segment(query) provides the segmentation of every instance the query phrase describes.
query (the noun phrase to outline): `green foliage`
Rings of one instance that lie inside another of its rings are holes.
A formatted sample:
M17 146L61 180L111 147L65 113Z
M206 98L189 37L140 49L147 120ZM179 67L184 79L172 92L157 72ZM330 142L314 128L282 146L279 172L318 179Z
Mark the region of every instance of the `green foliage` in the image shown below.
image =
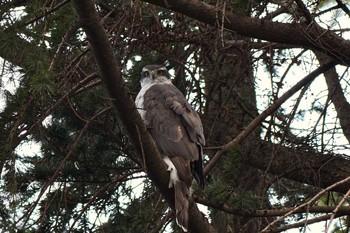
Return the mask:
M318 199L316 205L319 206L336 206L341 200L345 198L345 200L343 204L343 206L348 206L350 203L348 199L341 194L336 192L329 192L325 194L321 196L322 197Z
M219 203L225 203L233 193L236 185L236 181L239 175L240 170L239 170L242 160L242 156L240 152L239 148L232 148L224 155L223 162L222 176L218 179L213 178L206 186L206 194L212 199Z
M233 187L235 184L235 182L240 174L239 175L241 164L242 166L243 159L243 155L242 155L239 147L232 147L234 148L230 148L230 150L226 152L223 163L223 167L224 171L223 173L226 181L228 181Z
M71 2L60 6L62 1L13 1L6 1L6 8L1 7L0 32L0 56L11 64L11 68L2 67L1 75L9 73L16 86L16 92L9 92L1 85L0 93L5 103L0 112L0 225L3 232L150 232L160 225L175 232L182 232L171 218L161 222L167 215L168 207L157 190L142 171L139 158L124 129L98 76L98 71L89 43L83 30L79 28ZM288 63L300 66L302 58L283 45L271 44L243 37L222 28L221 18L212 27L178 13L138 1L116 1L102 0L95 2L100 19L121 66L123 77L134 98L139 88L140 74L142 67L148 64L165 64L175 72L174 82L187 96L202 115L208 147L222 146L232 139L248 125L257 114L255 88L262 69L272 77L268 100L275 100L283 86L283 78L277 80ZM278 177L272 176L273 169L255 166L260 161L248 162L245 149L237 146L227 151L209 174L204 191L196 188L195 193L218 205L223 204L238 211L297 206L317 193L317 188ZM210 215L213 225L221 232L258 232L265 223L274 220L235 216L215 208L210 208ZM248 16L257 14L260 18L272 13L269 8L271 1L203 1L213 5L219 14L222 9ZM343 196L334 194L331 200L327 195L318 200L318 205L337 204ZM243 142L254 146L263 127L259 128L256 135L251 135ZM41 147L38 151L31 152L28 148L29 143L35 143ZM302 118L296 120L305 120L309 111L299 108ZM279 124L262 122L264 126L271 124L271 136ZM269 159L270 152L263 151L261 159ZM205 148L206 156L212 157L213 149ZM294 216L297 220L306 218L304 213ZM269 200L277 200L282 202L270 204ZM283 106L284 114L288 114L287 107ZM322 113L315 106L314 113ZM339 127L336 123L328 129ZM255 67L258 74L253 77ZM324 4L332 1L320 1ZM333 231L340 231L340 226ZM348 219L344 217L339 223Z
M223 203L227 200L229 193L230 195L227 185L227 183L221 179L219 180L213 179L210 183L206 184L205 190L206 194L210 200L213 200L218 203Z
M255 209L259 208L264 201L262 197L251 191L237 188L239 179L241 175L242 169L242 164L244 161L239 147L234 147L229 150L225 155L223 159L223 168L222 173L219 179L212 179L210 183L206 187L205 192L209 199L219 204L228 204L231 208L242 209Z
M50 31L50 45L53 49L57 49L57 47L61 44L62 40L62 39L65 35L66 37L67 29L71 27L73 22L75 21L75 18L72 6L69 4L67 4L61 8L57 11L52 14L45 23L49 25L50 25L51 30Z
M23 49L21 45L18 41L17 37L17 33L15 31L6 29L0 29L0 51L5 54L8 54L8 56L13 57L17 54Z

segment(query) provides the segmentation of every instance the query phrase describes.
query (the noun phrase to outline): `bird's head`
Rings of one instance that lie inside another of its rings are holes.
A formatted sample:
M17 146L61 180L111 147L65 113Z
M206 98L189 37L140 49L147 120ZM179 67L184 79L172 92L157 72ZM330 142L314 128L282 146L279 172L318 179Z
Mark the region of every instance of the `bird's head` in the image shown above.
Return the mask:
M141 80L140 82L142 87L148 84L157 84L155 83L164 84L170 84L171 82L170 75L168 71L165 66L159 65L146 65L142 70L141 76Z

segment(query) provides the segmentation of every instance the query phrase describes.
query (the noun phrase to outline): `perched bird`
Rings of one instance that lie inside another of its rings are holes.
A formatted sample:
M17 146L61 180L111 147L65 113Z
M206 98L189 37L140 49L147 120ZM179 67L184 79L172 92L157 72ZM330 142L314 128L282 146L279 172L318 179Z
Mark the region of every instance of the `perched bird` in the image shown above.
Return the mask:
M136 106L141 116L156 144L170 173L169 188L174 187L175 197L176 223L187 233L188 227L188 218L189 198L191 195L191 185L194 178L200 187L204 188L203 163L202 157L203 155L202 148L205 144L205 140L201 120L196 112L187 101L183 94L172 84L168 70L163 65L149 65L142 68L141 79L141 89L135 100Z

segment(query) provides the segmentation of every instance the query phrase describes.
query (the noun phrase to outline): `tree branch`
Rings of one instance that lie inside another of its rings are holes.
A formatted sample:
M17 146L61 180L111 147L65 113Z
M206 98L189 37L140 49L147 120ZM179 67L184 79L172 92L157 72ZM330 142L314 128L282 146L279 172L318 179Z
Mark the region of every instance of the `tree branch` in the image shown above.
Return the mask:
M257 142L244 143L241 149L245 157L245 162L254 167L275 175L279 176L299 182L322 188L326 188L336 183L338 184L332 187L332 191L336 191L345 194L350 188L350 181L340 182L350 176L349 168L350 164L350 160L346 159L342 156L333 154L318 153L314 151L309 151L304 148L292 148L284 147L263 141L255 141Z
M330 98L336 110L339 121L345 137L347 138L348 142L350 142L350 122L349 118L350 114L350 105L346 98L342 88L335 68L331 68L330 70L324 73L325 78ZM319 61L321 65L326 63L330 58L326 55L316 51L314 52Z
M300 205L293 208L292 209L292 210L288 212L279 218L273 221L266 226L261 232L270 232L268 231L274 227L272 226L276 224L279 222L299 210L303 208L310 208L311 205L323 195L328 192L332 190L340 184L345 183L349 183L350 179L350 176L349 176L344 179L332 184L319 192L306 202ZM349 190L350 189L348 189L347 194ZM333 210L336 211L336 210L337 209Z
M340 8L350 17L350 11L346 4L345 4L340 0L335 0Z
M295 207L275 209L252 210L248 210L238 209L231 208L225 204L222 204L198 197L195 197L195 201L206 206L210 207L232 214L245 217L268 217L281 216L285 214L293 211L293 214L304 213L331 213L336 210L336 214L345 215L350 215L350 206L310 206L312 207L304 206L294 211Z
M326 214L324 215L310 219L303 220L292 224L290 224L280 227L270 229L269 228L267 232L272 233L284 232L290 229L294 229L295 228L309 226L309 225L330 219L330 218L332 214ZM341 214L337 214L336 217L340 217L344 215Z
M284 44L297 45L301 47L305 47L314 49L321 51L335 59L339 63L345 65L350 65L350 42L338 36L331 31L325 29L314 23L308 25L304 25L295 23L284 23L274 22L267 20L238 15L231 12L224 12L215 6L208 4L198 0L179 0L175 1L153 0L142 0L146 2L175 11L202 22L217 27L223 27L236 33L245 36ZM224 22L220 23L222 18L224 18Z
M144 162L143 166L145 171L168 203L173 209L174 205L174 196L173 189L168 189L168 179L169 175L159 153L140 116L136 109L135 105L123 80L121 74L121 68L116 59L111 46L102 25L100 24L96 10L93 1L88 1L74 0L73 4L80 21L81 25L86 33L92 49L93 54L99 69L103 83L113 101L114 106L118 110L120 118L124 125L134 145L136 150ZM203 216L192 200L190 208L189 229L192 232L216 232Z
M335 65L335 61L332 60L319 67L301 80L291 88L279 98L270 106L254 119L236 138L223 146L214 156L210 161L205 168L205 174L207 174L211 171L221 158L223 154L235 146L242 143L261 123L265 118L272 114L288 99L298 91L304 86L314 80L318 76L328 70Z

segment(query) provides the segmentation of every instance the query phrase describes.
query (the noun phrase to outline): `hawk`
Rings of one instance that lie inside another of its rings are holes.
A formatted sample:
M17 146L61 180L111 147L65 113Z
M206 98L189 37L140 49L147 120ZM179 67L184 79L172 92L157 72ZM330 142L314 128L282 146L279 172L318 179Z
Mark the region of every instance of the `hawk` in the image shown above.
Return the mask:
M196 112L187 101L183 94L172 84L168 70L163 65L147 65L142 70L140 84L141 82L141 89L135 100L136 106L154 141L167 166L170 173L169 188L174 187L175 195L175 200L176 222L186 233L188 229L188 218L189 198L191 195L191 185L194 177L199 187L204 188L203 164L202 159L203 155L202 148L205 144L205 140L201 120Z

